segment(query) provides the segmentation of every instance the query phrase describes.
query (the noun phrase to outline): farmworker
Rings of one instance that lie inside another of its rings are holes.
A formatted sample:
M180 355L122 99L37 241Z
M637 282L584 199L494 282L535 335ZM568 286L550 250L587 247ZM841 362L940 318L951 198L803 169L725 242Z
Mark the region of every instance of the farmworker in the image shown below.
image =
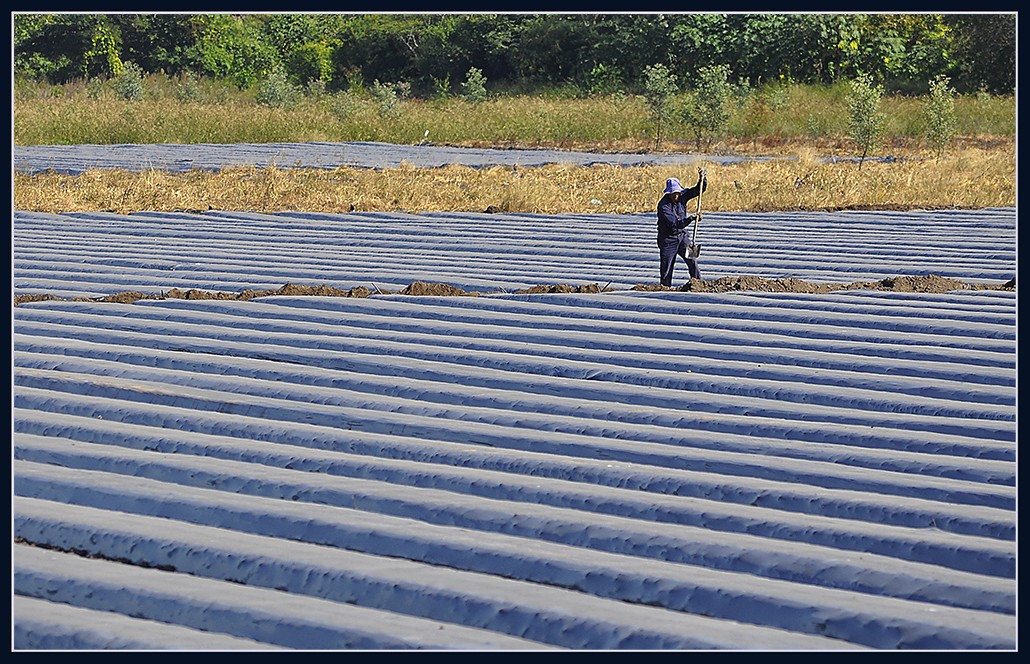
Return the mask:
M698 167L698 184L686 190L677 178L668 178L662 197L657 206L657 242L660 252L660 282L662 286L671 287L677 254L683 258L687 265L691 278L700 279L701 275L696 259L688 257L688 251L693 245L687 229L690 225L701 218L700 210L696 215L687 214L687 202L698 196L707 189L706 170Z

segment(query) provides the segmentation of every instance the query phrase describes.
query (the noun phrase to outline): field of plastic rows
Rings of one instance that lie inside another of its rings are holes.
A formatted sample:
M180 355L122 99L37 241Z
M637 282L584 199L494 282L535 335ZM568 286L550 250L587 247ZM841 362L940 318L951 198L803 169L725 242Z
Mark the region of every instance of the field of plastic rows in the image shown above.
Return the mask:
M738 649L1013 649L1016 642L1016 293L992 289L930 293L851 290L822 293L631 291L632 285L658 282L651 215L301 214L44 214L13 212L12 293L92 298L125 291L275 289L287 284L398 290L416 280L449 284L483 296L267 297L249 300L38 301L12 309L13 643L19 649ZM844 283L925 274L1000 284L1015 276L1016 210L705 215L701 266L706 279L747 275ZM516 294L531 285L593 283L615 290L590 294Z

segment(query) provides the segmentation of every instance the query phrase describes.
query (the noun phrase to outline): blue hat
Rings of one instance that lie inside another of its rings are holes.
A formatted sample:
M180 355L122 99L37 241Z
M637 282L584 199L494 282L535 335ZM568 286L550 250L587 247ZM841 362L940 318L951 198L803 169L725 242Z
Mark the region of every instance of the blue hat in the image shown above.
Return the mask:
M677 178L671 178L666 181L666 186L664 192L664 194L676 193L684 191L684 188L681 184Z

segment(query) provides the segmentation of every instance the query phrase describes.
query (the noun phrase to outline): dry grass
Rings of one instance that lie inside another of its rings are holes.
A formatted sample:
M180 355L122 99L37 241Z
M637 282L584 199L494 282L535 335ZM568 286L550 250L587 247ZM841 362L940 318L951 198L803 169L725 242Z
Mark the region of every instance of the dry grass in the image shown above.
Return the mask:
M196 170L180 174L152 171L91 170L77 176L50 173L14 176L14 209L39 212L106 211L125 213L136 211L233 210L261 212L294 211L342 212L355 211L485 211L547 213L632 213L653 211L666 177L677 177L692 185L697 175L693 167L550 166L518 169L499 167L481 169L459 166L425 169L406 166L382 170L348 168L322 169L240 167L214 172ZM704 200L704 210L718 211L978 208L1015 205L1016 162L1014 141L991 149L963 147L939 162L917 153L890 163L822 162L812 149L799 149L794 158L727 165L707 164L710 186Z
M618 103L605 100L552 100L521 97L503 97L474 105L458 98L442 101L404 100L394 112L385 112L374 102L363 97L341 106L339 98L307 99L292 108L273 108L240 99L208 104L184 103L169 99L130 102L112 99L58 98L16 103L14 110L14 136L16 145L142 143L205 143L345 141L377 141L406 144L419 141L428 129L434 142L460 143L477 136L496 146L514 142L524 145L552 145L568 149L574 142L632 138L646 144L650 129L641 100L632 97Z
M305 96L287 108L272 108L256 102L254 90L241 91L204 81L206 90L197 101L178 101L173 94L174 82L152 75L145 83L145 99L138 101L120 100L109 88L94 99L83 84L58 87L15 84L12 133L16 145L154 143L207 143L339 141L377 141L406 144L420 140L427 129L436 143L541 146L575 149L589 142L610 150L635 145L647 150L654 147L654 132L643 97L629 94L580 98L546 96L495 96L482 103L470 103L457 96L431 100L405 99L388 110L366 94L333 94ZM793 86L754 89L743 104L731 104L724 138L743 143L771 138L778 140L829 140L847 136L846 86ZM964 136L1015 136L1015 97L961 96L955 98L956 131ZM924 98L890 95L883 99L886 136L922 140ZM693 143L691 129L670 114L663 136L669 143ZM847 151L856 155L854 144Z

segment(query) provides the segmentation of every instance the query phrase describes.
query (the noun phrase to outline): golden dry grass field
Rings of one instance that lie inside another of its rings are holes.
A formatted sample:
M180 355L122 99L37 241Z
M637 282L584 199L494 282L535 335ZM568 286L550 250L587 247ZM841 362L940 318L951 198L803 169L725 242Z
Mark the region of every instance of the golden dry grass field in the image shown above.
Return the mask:
M458 165L427 169L406 166L380 170L357 168L320 169L235 167L217 171L194 170L179 174L156 171L91 170L79 175L50 173L14 175L14 208L42 212L107 210L112 212L196 210L303 211L334 212L365 211L484 211L545 213L634 213L652 210L667 177L678 177L686 183L696 182L697 172L666 166L625 167L602 165L583 167L560 165L515 169L509 167L473 168ZM816 148L796 146L792 155L781 148L783 158L726 165L701 162L708 171L710 188L705 197L705 211L980 208L1015 205L1016 181L1015 142L1010 140L987 146L981 144L955 148L940 160L914 149L897 151L901 156L889 162L877 160L827 162Z

